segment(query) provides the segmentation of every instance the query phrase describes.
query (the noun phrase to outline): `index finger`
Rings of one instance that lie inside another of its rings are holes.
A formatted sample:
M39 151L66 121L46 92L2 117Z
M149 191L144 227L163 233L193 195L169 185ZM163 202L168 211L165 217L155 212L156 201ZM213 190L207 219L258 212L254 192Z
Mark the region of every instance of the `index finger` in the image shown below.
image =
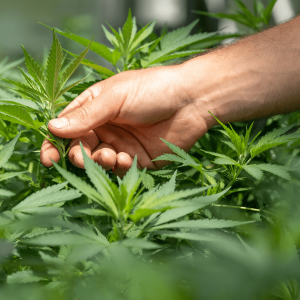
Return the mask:
M100 84L96 83L87 89L77 97L60 113L58 117L62 117L62 116L71 112L79 108L85 104L91 101L100 95L102 89Z

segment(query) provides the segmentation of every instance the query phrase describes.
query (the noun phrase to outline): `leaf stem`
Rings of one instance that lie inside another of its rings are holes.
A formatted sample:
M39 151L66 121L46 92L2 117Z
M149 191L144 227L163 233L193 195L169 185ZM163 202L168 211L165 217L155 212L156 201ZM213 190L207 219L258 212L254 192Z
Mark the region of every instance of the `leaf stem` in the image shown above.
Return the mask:
M260 212L260 209L251 208L239 206L228 205L216 204L212 204L212 206L220 207L233 208L239 209L248 210L256 212Z

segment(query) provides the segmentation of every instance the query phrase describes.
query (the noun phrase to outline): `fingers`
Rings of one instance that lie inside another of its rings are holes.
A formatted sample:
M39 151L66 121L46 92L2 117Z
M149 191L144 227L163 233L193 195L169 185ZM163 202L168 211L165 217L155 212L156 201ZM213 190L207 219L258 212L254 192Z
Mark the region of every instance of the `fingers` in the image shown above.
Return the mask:
M94 99L100 95L102 89L100 84L96 84L90 87L73 100L59 115L59 117L63 117L62 116L71 112L87 103L92 101Z
M53 166L51 159L56 162L58 162L60 159L60 155L58 150L57 149L49 140L45 139L42 145L40 154L40 158L41 162L44 166L49 167Z
M83 148L86 154L91 158L92 154L92 151L97 147L99 143L99 139L93 131L89 131L88 133L81 137L73 140L70 144L70 148L68 156L70 160L76 167L80 168L84 168L84 162L82 153L80 145L81 142L83 147Z
M114 168L116 164L117 158L117 153L115 149L110 145L103 143L101 143L92 153L92 154L91 158L97 163L103 167L106 171Z
M114 174L122 178L124 177L132 165L133 159L128 154L124 152L121 152L117 154L116 164L113 170Z
M112 88L100 93L101 89L100 85L95 92L92 88L87 90L78 97L60 114L59 118L51 120L48 124L48 127L51 132L57 136L65 138L77 138L83 135L89 131L115 118L119 113L123 101L115 94Z

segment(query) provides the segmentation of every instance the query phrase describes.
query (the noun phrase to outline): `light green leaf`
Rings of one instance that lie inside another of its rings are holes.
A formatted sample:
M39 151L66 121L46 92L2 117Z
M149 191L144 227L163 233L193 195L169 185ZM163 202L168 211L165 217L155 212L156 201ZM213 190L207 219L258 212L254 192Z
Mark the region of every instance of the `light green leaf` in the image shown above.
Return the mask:
M131 248L146 249L150 249L148 250L154 249L161 248L161 246L157 244L150 241L149 241L142 239L127 239L120 242L120 245L126 247Z
M40 100L38 97L45 99L46 97L46 95L38 90L37 88L33 88L31 85L27 85L20 82L3 78L0 78L1 79L19 88L17 89L11 88L9 87L10 89L15 91L19 93L24 95L28 95L31 98L37 102L40 102Z
M71 184L77 189L89 198L97 203L102 205L102 198L98 192L92 187L83 180L75 175L67 171L54 162L53 161L54 166L61 175Z
M160 43L161 49L153 52L149 55L148 60L143 63L143 67L146 67L152 64L160 58L173 52L181 49L193 44L204 40L216 34L214 33L200 33L193 35L189 35L192 29L196 24L198 20L185 27L177 29L167 34L161 39Z
M36 129L38 128L33 120L30 115L30 114L25 111L22 107L13 105L0 105L0 118L15 123L26 126Z
M201 149L199 150L205 153L209 154L213 156L216 156L223 159L222 161L223 161L228 163L220 163L223 164L229 164L238 165L238 162L230 158L230 157L223 154L219 153L212 152Z
M189 165L198 165L190 155L183 150L177 146L161 138L162 141L176 154L182 158L186 161L187 161Z
M28 197L12 209L12 211L20 211L20 212L29 208L34 208L57 203L73 200L80 197L82 195L76 190L66 190L60 191L60 189L66 184L60 184L58 185L49 187L40 191L39 191Z
M103 210L97 209L87 208L85 209L76 209L76 212L81 213L85 215L98 216L109 216L111 215L107 212Z
M231 159L225 158L216 158L214 161L215 164L224 165L238 165L238 162L235 161Z
M197 54L206 51L204 50L190 50L188 51L182 51L176 52L160 57L157 59L151 62L151 65L163 62L170 60L177 59L177 58L181 58Z
M42 277L36 274L34 271L30 270L24 270L22 271L16 272L7 276L7 283L10 284L22 284L33 283L47 280L47 278Z
M7 162L10 158L13 153L15 146L15 145L21 134L22 133L18 133L13 140L12 140L3 147L0 151L0 167L7 163Z
M72 245L78 245L95 243L95 241L85 236L83 236L73 233L49 233L51 234L46 234L36 237L29 239L23 240L22 242L30 245L43 246L51 246Z
M130 8L129 11L127 19L123 27L122 31L124 42L124 49L126 52L130 52L128 50L132 35L133 27L133 22Z
M153 31L154 27L156 23L156 21L153 21L149 23L144 27L140 30L138 32L134 37L130 46L130 52L133 52L135 48L139 46L143 40L145 40Z
M187 202L185 207L175 208L167 211L163 213L154 221L154 225L159 225L184 216L204 207L211 204L215 202L229 190L228 188L220 193L208 196L200 197Z
M244 221L244 222L228 220L216 219L205 219L201 220L195 220L187 221L175 222L162 225L151 228L151 231L168 228L176 228L195 229L215 229L233 227L252 223L255 221Z
M116 74L112 71L102 66L96 64L86 59L83 59L80 64L90 67L95 70L100 74L104 76L106 78L108 78ZM65 50L67 53L74 57L76 57L78 56L70 52Z
M142 181L143 185L149 190L152 190L150 189L154 188L155 184L155 181L153 177L149 174L144 174Z
M93 37L90 43L87 48L78 55L72 62L61 76L60 83L60 89L62 89L70 77L78 67L86 55L88 51L89 50L93 40ZM67 89L69 89L80 82L81 81L85 79L84 77L84 79L77 81L77 83ZM55 97L57 98L63 94L63 92L61 92ZM68 90L66 89L63 91L65 92Z
M51 47L47 62L46 75L47 73L46 82L47 80L46 86L47 92L51 101L55 101L55 96L57 93L57 87L59 75L62 66L63 60L63 53L62 48L57 38L54 29L53 31L53 43Z
M42 107L37 103L33 101L28 99L16 98L12 98L10 99L0 99L0 105L10 104L23 106L24 107L38 111L43 111Z
M300 132L299 130L290 134L284 134L287 132L295 126L297 124L294 124L283 128L275 129L262 137L260 139L256 144L252 145L250 149L251 157L253 158L259 154L271 148L296 140L300 138Z
M208 235L185 232L173 232L175 231L163 232L159 231L158 233L164 236L171 238L182 239L186 240L201 241L214 241L218 240L218 237L214 236L210 236Z
M1 174L0 175L0 181L2 181L18 176L27 172L28 171L23 171L21 172L8 172Z
M243 168L244 170L256 179L260 180L262 178L263 174L263 173L260 168L259 168L255 165L244 165Z
M89 49L102 57L112 63L112 56L110 51L108 47L97 42L93 41ZM63 31L57 28L54 28L55 32L64 36L86 47L90 44L90 40L76 35L70 32ZM41 24L50 29L52 29L52 28L48 26L41 23Z
M176 155L172 154L164 154L152 160L153 161L159 161L163 160L167 161L183 163L183 165L186 161L187 160L183 159L180 157Z
M3 189L0 188L0 197L11 197L15 195L15 194L14 192L9 190Z
M39 64L30 56L22 44L23 53L24 51L25 60L25 64L28 72L39 86L42 92L46 94L47 94L47 92L45 86L45 76L43 70Z
M287 171L285 167L273 164L258 164L257 167L264 171L266 171L278 176L287 180L292 180L291 176L290 175Z
M117 217L118 215L118 210L116 204L114 200L119 193L117 188L114 183L111 182L108 176L103 168L91 159L88 156L85 152L83 147L80 142L80 145L84 161L84 165L88 176L96 188L99 194L97 195L101 195L101 203L105 208L111 212Z

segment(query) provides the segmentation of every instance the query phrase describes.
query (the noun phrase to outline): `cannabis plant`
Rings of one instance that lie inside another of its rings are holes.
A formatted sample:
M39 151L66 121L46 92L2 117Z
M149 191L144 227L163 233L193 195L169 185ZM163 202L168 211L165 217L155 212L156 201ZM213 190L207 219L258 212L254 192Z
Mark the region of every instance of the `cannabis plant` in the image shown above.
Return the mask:
M185 27L180 28L165 34L159 37L152 38L154 27L156 22L152 21L145 26L139 29L136 23L136 18L131 15L130 9L127 19L122 29L116 30L108 24L110 31L103 25L102 27L106 37L111 44L111 48L94 41L91 43L90 50L94 52L107 61L114 67L115 71L113 71L88 60L84 59L81 63L95 70L104 79L115 75L115 72L121 72L127 70L145 68L173 63L178 60L204 51L200 44L198 49L188 51L188 47L194 44L213 42L217 33L198 33L190 35L198 20ZM88 46L90 41L67 31L63 31L59 29L55 28L56 32L82 45ZM76 57L73 53L67 52L72 55Z
M56 109L68 104L62 97L67 91L85 79L84 78L66 86L67 81L81 63L88 51L90 45L79 55L74 60L64 67L66 56L63 52L61 45L53 30L53 41L47 61L47 65L45 70L31 57L23 46L22 47L24 54L26 67L28 75L20 68L19 69L24 78L26 83L23 83L8 79L0 78L15 87L9 87L14 91L18 93L23 98L3 99L0 101L7 104L0 104L0 115L2 119L16 123L30 128L50 141L59 151L61 158L63 167L66 168L65 158L67 153L66 145L69 144L67 140L56 137L47 129L47 123L52 119L56 118Z
M235 4L238 9L233 13L212 13L201 11L194 11L195 13L219 19L228 19L236 22L243 25L247 30L251 33L265 29L270 24L272 13L273 8L277 1L278 0L273 0L269 1L266 7L261 0L253 0L253 12L247 8L247 6L240 0L235 0Z
M235 4L237 8L238 8L234 14L222 13L212 13L201 11L194 11L195 13L206 16L219 19L228 19L236 22L243 25L251 33L264 29L270 24L272 13L273 8L277 1L278 0L272 0L265 6L261 0L253 0L253 12L251 12L245 4L240 0L234 0Z

